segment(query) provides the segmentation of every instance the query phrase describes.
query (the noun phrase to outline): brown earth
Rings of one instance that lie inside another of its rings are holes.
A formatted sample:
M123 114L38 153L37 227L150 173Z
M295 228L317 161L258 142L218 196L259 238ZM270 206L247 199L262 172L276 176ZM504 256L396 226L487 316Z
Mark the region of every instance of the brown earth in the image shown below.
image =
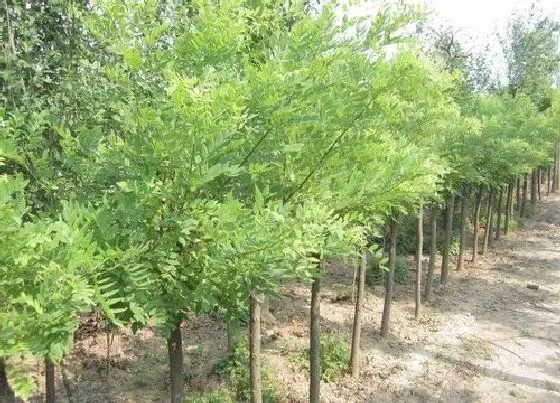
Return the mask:
M550 196L540 204L526 228L494 244L493 252L461 272L452 271L448 285L437 291L431 303L425 306L418 321L414 320L413 283L397 287L393 310L390 337L383 339L378 335L384 296L382 287L368 287L365 301L362 339L363 359L361 377L357 381L347 376L322 387L323 402L358 402L560 402L560 196ZM151 330L144 330L134 336L126 329L115 336L109 362L106 358L107 339L104 333L95 332L76 343L65 363L66 372L75 400L80 403L143 402L167 402L166 343ZM263 330L270 340L263 347L264 357L276 375L283 402L305 402L308 398L308 375L299 358L308 344L309 288L303 285L292 285L282 290L280 299L269 302L273 316L264 321ZM187 390L208 391L226 383L212 373L212 367L226 352L225 326L218 320L206 317L190 320L183 328ZM351 300L352 269L338 264L331 266L324 282L321 311L323 329L331 330L350 341L353 313ZM66 401L62 379L57 384L60 401Z

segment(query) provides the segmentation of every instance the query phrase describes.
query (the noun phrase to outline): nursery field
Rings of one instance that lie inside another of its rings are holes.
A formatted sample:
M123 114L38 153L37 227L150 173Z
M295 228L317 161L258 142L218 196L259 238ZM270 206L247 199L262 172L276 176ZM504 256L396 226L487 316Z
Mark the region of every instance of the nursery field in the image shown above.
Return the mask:
M0 402L118 402L225 403L417 401L465 402L560 401L558 375L558 270L560 255L560 25L552 9L534 3L512 11L503 27L477 46L454 26L435 25L430 4L416 1L200 0L2 0L0 12Z
M379 337L380 314L383 308L383 286L368 287L364 302L363 343L364 363L360 379L356 381L347 374L324 385L323 396L325 402L513 402L560 402L560 299L560 196L551 196L541 204L524 229L498 242L491 254L460 272L453 272L450 283L437 291L433 300L426 306L418 320L414 320L413 284L410 280L397 290L392 335L387 339ZM116 334L110 348L109 368L107 368L107 336L84 319L83 337L73 348L65 362L69 386L75 401L92 403L167 402L168 386L166 352L154 330L146 329L133 336L126 328ZM269 304L270 314L263 316L263 357L270 369L272 383L277 392L278 402L307 402L309 375L301 358L308 346L310 293L307 287L291 285L283 288ZM229 386L218 369L227 352L224 322L208 316L191 320L183 326L187 396L210 396L213 390ZM340 263L331 263L324 281L321 312L324 329L350 343L354 306L352 302L353 269ZM58 376L59 389L64 390L63 380ZM62 396L60 402L69 401Z

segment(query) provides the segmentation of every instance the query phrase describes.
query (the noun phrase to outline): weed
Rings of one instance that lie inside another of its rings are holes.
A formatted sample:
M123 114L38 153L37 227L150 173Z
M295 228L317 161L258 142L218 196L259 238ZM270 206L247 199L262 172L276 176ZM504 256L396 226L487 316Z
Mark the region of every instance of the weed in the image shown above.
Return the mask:
M235 341L232 353L230 356L218 361L214 368L214 372L228 378L235 394L236 400L241 402L248 401L250 397L249 349L247 337L242 337ZM261 374L263 402L268 403L272 403L278 401L278 392L273 381L274 377L272 372L263 361L261 364Z
M350 348L347 341L331 332L324 332L321 336L320 350L321 370L321 379L325 382L330 383L340 376L347 370L350 357ZM307 368L309 368L309 349L306 349L297 359Z
M373 257L372 262L372 267L366 273L366 283L369 285L385 285L388 268L381 265L379 259ZM396 263L395 271L395 275L394 279L396 284L406 284L410 276L410 272L407 260L401 257L398 257Z
M234 403L235 401L230 390L224 389L218 389L211 392L197 392L191 393L184 399L184 403Z

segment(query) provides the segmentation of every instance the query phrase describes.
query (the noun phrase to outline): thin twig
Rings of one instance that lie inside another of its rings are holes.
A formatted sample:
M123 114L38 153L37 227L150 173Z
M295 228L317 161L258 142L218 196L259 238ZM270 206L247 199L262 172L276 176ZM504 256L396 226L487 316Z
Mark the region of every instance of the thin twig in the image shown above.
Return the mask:
M525 362L525 359L518 354L498 344L493 342L479 337L474 335L471 336L482 341L493 345L499 348L516 356L522 361Z

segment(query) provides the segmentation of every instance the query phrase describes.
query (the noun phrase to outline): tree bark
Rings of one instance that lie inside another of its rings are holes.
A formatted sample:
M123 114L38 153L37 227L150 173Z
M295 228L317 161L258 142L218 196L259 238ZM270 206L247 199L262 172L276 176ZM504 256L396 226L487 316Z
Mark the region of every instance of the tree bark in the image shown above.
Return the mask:
M554 148L554 175L552 179L552 192L554 193L558 192L558 184L560 177L559 167L558 166L560 162L558 156L558 139Z
M537 202L537 173L536 169L533 169L531 173L531 181L530 198L530 202L532 206L535 206Z
M475 264L477 260L478 256L479 241L480 231L480 214L482 203L483 190L483 186L480 185L477 192L476 197L475 204L473 228L474 235L472 255L472 263Z
M183 355L182 346L181 323L179 321L172 330L170 336L167 340L167 342L170 370L170 377L171 403L183 403L183 386L184 382L183 371Z
M6 370L5 363L4 361L0 359L0 402L12 403L15 397L13 391L10 386L8 382Z
M395 217L391 217L390 222L389 236L390 238L389 263L389 271L387 276L384 308L381 325L380 336L385 337L388 335L390 327L390 316L394 285L394 276L396 265L396 251L397 229L397 221Z
M497 200L496 199L497 197L496 192L494 192L492 202L492 209L490 215L489 235L487 248L491 248L493 247L494 235L493 237L494 221L495 217Z
M437 206L433 205L431 213L430 218L431 235L430 254L427 277L425 286L424 297L425 302L429 302L431 298L433 286L433 277L435 269L435 263L437 251L437 217L438 211Z
M319 273L312 283L312 289L310 325L310 403L320 403L320 389L321 373L320 350L320 338L321 334L320 323L320 275Z
M250 324L249 335L250 369L250 398L251 403L262 403L261 378L261 370L260 366L261 360L260 356L261 338L261 304L263 303L264 297L262 293L251 295L250 304Z
M486 219L486 224L485 228L483 246L481 254L485 255L488 249L489 241L492 230L492 221L493 207L494 189L490 189L488 197L488 203Z
M441 280L442 285L447 281L448 273L449 262L450 246L450 242L452 237L454 209L455 199L454 195L451 195L448 200L447 204L446 215L446 223L444 235L442 255Z
M360 346L361 342L361 333L362 311L365 283L365 278L367 267L367 251L362 251L361 262L358 269L357 294L355 305L355 311L352 336L351 357L350 364L352 377L359 377L360 358L361 354Z
M54 364L49 358L45 357L44 361L45 371L45 403L55 403L55 369Z
M528 191L528 174L526 173L524 177L523 188L522 200L521 209L521 217L525 217L527 212L526 210Z
M555 189L556 173L556 157L554 161L554 162L551 169L552 169L551 186L551 192L554 193L555 193Z
M510 223L512 206L513 202L513 183L511 180L508 185L507 192L506 211L504 227L504 235L508 235L509 231L509 227Z
M520 177L517 177L516 199L516 204L517 218L519 219L521 216L521 209L522 205L521 196L521 182Z
M548 197L550 193L551 183L551 169L550 165L548 165L547 170L547 189L546 194Z
M541 201L542 199L541 194L542 176L542 171L540 167L538 168L537 169L537 192L538 200Z
M460 228L459 251L456 269L461 271L464 267L464 263L466 231L466 222L467 212L469 208L468 206L469 192L468 187L466 187L462 193L461 200L460 224Z
M418 214L417 223L417 234L416 257L416 273L415 296L415 316L416 320L419 316L421 307L421 292L422 270L423 246L423 207L421 207Z
M503 190L504 189L500 188L499 193L497 208L497 218L495 234L495 239L498 240L500 239L501 231L502 206L503 202Z

